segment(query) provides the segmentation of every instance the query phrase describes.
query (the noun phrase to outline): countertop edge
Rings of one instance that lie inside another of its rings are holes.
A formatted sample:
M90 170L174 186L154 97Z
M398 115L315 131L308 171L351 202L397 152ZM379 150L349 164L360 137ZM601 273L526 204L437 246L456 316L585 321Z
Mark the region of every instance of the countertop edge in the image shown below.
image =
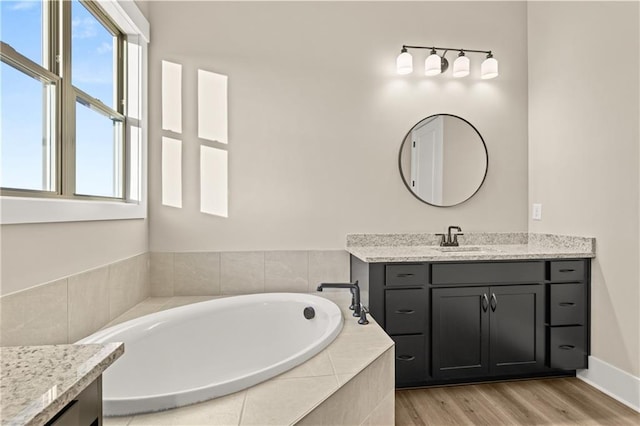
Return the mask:
M30 419L26 419L25 425L43 425L50 420L89 385L95 380L112 364L124 353L124 343L111 343L103 345L104 349L95 354L92 358L101 357L102 359L93 366L85 375L78 379L75 383L59 396L49 403L46 407L36 414ZM103 351L109 351L105 355Z
M519 254L494 253L487 255L453 254L429 256L365 256L352 251L347 248L347 252L364 262L369 263L413 262L450 262L473 261L520 260L573 259L595 258L597 256L593 253L563 253Z

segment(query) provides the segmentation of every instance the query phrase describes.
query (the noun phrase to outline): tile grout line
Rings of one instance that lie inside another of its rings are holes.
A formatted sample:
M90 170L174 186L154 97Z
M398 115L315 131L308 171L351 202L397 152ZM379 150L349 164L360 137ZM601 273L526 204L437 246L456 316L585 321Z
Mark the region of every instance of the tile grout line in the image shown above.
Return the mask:
M242 406L240 413L240 415L238 421L238 425L241 425L242 423L243 418L245 410L246 402L248 395L249 390L245 390L244 392L244 396Z

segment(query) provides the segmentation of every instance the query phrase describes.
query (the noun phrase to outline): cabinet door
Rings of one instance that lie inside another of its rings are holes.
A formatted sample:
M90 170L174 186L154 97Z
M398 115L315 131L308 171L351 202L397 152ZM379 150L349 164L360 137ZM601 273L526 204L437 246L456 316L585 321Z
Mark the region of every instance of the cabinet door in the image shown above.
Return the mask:
M489 374L489 314L488 287L483 287L465 288L438 288L432 290L432 374L434 378L445 379L484 375Z
M514 286L490 287L490 352L491 374L505 374L534 372L544 369L544 285L514 285Z

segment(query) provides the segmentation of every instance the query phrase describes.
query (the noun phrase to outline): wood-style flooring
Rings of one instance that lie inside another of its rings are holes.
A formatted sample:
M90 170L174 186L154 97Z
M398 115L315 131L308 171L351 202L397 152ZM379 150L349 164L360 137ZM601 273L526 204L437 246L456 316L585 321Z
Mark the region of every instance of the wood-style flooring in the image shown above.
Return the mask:
M536 425L640 425L640 414L576 378L550 379L519 381L396 391L396 425Z

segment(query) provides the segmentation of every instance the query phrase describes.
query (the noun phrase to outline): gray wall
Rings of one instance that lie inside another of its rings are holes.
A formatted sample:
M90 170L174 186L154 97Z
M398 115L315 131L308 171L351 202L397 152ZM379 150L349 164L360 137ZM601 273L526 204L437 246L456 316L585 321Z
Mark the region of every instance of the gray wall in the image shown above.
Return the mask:
M530 231L593 236L597 237L597 257L593 263L592 302L592 355L636 376L640 376L640 281L638 261L640 257L639 242L639 143L640 137L639 112L639 10L637 2L592 2L586 3L532 2L528 7L529 56L529 200L543 204L543 221L529 221Z
M179 2L154 2L149 9L154 38L150 51L150 245L152 251L337 249L345 246L345 234L353 232L438 231L455 222L466 231L526 231L527 194L527 103L526 4L518 2L281 2ZM485 185L473 199L458 207L446 209L428 207L414 198L404 187L397 168L398 149L405 134L420 119L436 113L453 113L473 122L486 140L489 152L489 171ZM199 141L197 137L197 100L196 75L199 68L229 75L229 219L199 213ZM161 130L161 60L183 64L183 196L183 209L161 206L161 136L176 136ZM456 81L449 75L430 78L420 76L426 52L416 53L414 76L395 75L395 60L402 44L432 44L494 50L503 74L491 82L478 79L481 56L472 56L472 77Z

